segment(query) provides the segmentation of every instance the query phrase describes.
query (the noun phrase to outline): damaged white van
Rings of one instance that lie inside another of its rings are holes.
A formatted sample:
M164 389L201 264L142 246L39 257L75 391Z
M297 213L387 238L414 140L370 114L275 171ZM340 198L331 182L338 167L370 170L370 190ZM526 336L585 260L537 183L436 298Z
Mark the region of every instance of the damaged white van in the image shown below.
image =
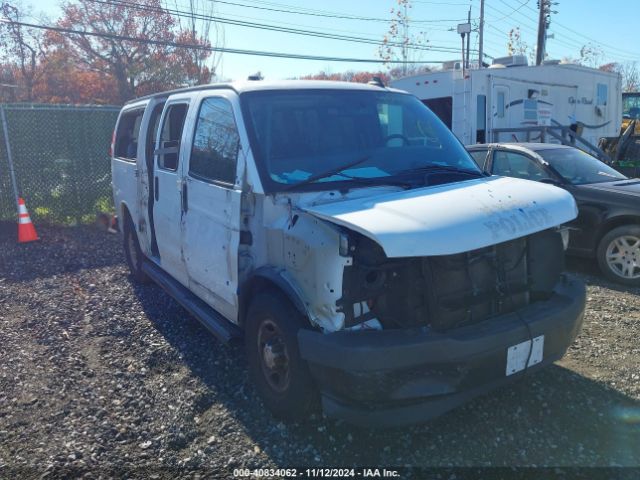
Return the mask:
M578 215L570 193L546 184L482 174L458 140L417 97L380 85L300 81L210 85L162 93L131 101L123 108L114 133L112 167L115 205L120 216L127 261L136 280L153 279L222 341L244 336L251 376L268 409L286 419L303 419L320 399L325 414L362 425L396 425L422 421L562 357L581 327L585 302L585 285L562 271L567 232L561 226Z

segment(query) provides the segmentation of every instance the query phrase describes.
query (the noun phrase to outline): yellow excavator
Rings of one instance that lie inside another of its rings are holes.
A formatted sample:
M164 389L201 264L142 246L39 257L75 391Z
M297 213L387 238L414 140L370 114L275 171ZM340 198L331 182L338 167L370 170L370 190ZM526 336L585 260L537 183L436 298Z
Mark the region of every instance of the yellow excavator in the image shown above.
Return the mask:
M623 112L621 133L624 133L627 129L632 121L636 120L640 120L640 92L627 92L622 94L622 107ZM635 121L635 129L633 133L634 136L640 136L640 121Z
M620 133L619 137L613 138L602 138L600 146L609 156L611 166L628 176L632 177L636 177L640 176L640 92L626 92L622 94L622 120Z

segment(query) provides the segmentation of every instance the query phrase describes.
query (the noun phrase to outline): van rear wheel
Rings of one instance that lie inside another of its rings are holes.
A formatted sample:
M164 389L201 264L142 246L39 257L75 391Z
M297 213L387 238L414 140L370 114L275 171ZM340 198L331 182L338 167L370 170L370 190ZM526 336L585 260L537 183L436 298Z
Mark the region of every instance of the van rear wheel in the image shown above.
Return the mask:
M297 333L303 326L303 318L287 298L276 290L268 290L256 294L249 307L245 327L245 343L250 375L259 393L267 407L275 416L290 421L298 421L307 418L317 405L317 391L310 374L307 363L300 357L297 338Z
M148 283L150 280L148 276L143 272L142 267L144 259L144 255L140 247L134 224L130 216L127 214L124 219L123 231L124 237L124 245L125 257L131 274L136 281L142 283Z

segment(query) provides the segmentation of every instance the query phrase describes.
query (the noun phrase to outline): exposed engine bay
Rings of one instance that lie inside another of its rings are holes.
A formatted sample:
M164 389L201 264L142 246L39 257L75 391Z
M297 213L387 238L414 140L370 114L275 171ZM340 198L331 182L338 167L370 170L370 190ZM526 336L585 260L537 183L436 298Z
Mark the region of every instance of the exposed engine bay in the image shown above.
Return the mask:
M376 242L360 234L349 232L349 251L354 263L344 269L342 298L336 303L345 316L345 327L349 328L377 320L384 329L404 328L422 326L441 332L481 322L491 317L515 311L533 302L549 298L564 267L564 253L562 236L556 229L550 229L524 237L472 251L450 255L423 257L388 258Z

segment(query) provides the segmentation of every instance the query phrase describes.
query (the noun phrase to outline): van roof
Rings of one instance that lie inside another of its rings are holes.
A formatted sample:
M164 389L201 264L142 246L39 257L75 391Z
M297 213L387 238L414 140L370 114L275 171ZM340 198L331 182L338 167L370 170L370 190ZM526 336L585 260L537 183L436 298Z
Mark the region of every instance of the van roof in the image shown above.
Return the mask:
M290 80L272 81L257 80L253 81L249 81L222 83L215 83L182 88L148 95L132 99L126 102L125 105L147 99L163 97L178 93L195 92L204 90L225 89L231 89L239 94L250 91L267 90L289 90L312 89L343 90L358 90L381 91L381 90L405 93L404 91L361 83L337 81L313 80Z

